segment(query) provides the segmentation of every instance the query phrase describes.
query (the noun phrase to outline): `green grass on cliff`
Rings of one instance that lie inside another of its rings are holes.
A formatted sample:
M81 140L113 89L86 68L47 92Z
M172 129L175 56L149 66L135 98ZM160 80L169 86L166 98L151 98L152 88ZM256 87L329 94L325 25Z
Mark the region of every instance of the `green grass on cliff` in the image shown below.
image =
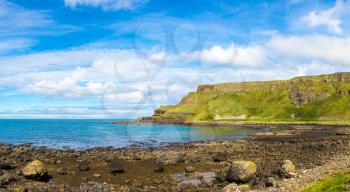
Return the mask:
M316 82L308 81L306 82L293 82L293 86L297 91L295 92L310 94L317 98L323 95L328 96L323 99L298 106L292 102L290 96L291 90L283 86L279 86L278 89L270 90L266 82L262 87L253 90L237 92L230 92L210 91L190 93L182 100L180 104L168 110L166 114L177 113L194 113L195 115L187 118L190 121L228 121L267 122L271 121L284 122L309 122L350 121L350 83L342 82L332 83ZM339 90L343 91L343 94L337 94Z
M341 192L350 191L350 172L346 172L332 177L328 177L319 181L313 183L304 189L299 192Z

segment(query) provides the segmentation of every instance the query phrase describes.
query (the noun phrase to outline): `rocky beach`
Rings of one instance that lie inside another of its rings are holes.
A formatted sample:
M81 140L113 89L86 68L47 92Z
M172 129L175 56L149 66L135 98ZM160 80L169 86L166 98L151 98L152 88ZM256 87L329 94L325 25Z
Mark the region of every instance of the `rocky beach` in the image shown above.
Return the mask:
M208 141L185 143L175 143L160 147L148 148L133 146L118 149L114 148L97 148L79 151L68 149L62 150L39 147L34 147L29 144L21 145L0 144L0 191L141 191L220 191L224 192L241 191L296 191L317 180L337 171L349 169L350 163L350 127L337 125L273 125L269 132L262 132L237 141Z

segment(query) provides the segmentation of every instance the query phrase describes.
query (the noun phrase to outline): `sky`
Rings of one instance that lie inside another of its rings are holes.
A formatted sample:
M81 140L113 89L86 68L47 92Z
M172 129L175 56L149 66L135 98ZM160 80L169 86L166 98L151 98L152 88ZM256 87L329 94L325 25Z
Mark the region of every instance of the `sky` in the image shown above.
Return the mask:
M261 0L218 0L214 1L206 0L77 0L0 0L0 118L133 118L152 114L154 109L161 105L177 104L189 91L195 91L199 84L287 79L297 76L349 71L350 63L350 2L344 0L328 1L286 0L265 1Z

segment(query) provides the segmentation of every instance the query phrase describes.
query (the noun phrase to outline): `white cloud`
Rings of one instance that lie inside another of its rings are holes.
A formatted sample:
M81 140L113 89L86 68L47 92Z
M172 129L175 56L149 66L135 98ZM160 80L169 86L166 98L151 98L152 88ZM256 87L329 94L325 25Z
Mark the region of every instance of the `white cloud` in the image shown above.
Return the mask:
M146 0L64 0L65 5L71 8L75 8L78 6L83 6L100 7L105 10L132 10L136 7L147 2Z
M341 17L345 12L350 10L349 7L348 2L344 2L343 0L337 0L335 5L331 8L326 10L320 11L313 10L307 15L301 18L302 22L306 23L308 26L314 28L314 27L323 26L327 26L328 30L333 33L338 34L342 34L343 30L341 26L342 22Z
M224 47L217 45L215 45L207 49L205 49L191 53L184 53L180 55L184 59L197 59L203 62L203 66L207 66L207 63L223 64L249 67L261 65L270 63L267 56L266 51L263 46L257 45L241 46L237 46L232 43L229 47Z
M5 0L0 0L0 37L2 36L6 38L11 37L15 37L19 38L19 36L23 37L24 36L28 37L30 35L54 35L63 34L80 30L80 28L75 26L62 24L55 22L53 18L50 16L48 11L29 9L24 8L9 1Z
M9 53L7 52L16 51L21 51L25 50L29 48L33 45L34 45L34 41L30 39L19 38L17 39L11 39L1 40L0 43L0 54Z
M336 66L350 66L349 54L350 52L350 37L338 37L323 35L307 35L303 36L277 36L273 38L267 42L267 49L276 55L279 55L291 59L295 59L300 62L300 59L317 60L332 64ZM295 63L295 65L299 65L301 63Z

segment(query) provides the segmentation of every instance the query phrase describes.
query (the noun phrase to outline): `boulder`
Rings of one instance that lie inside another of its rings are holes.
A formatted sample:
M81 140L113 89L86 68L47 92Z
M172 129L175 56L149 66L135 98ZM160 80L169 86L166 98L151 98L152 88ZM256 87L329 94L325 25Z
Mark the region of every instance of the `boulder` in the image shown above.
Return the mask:
M255 163L251 161L234 161L229 168L226 178L226 180L230 182L243 183L247 182L252 179L255 175L257 170L257 167Z
M186 168L185 166L185 170L187 173L191 173L195 171L195 168L191 166L187 166Z
M0 162L0 169L7 170L15 169L16 167L17 166L13 163L7 162Z
M295 176L296 172L296 170L295 166L292 161L288 160L284 160L281 166L278 171L278 172L281 177L288 178Z
M225 153L221 152L217 152L213 153L211 157L212 157L213 161L216 162L226 161L227 158Z
M82 162L78 162L77 167L79 171L89 171L90 169L89 165L87 161L80 161Z
M67 175L69 173L69 169L66 167L59 167L56 171L57 174L63 175Z
M154 171L157 173L165 172L163 171L165 170L163 165L161 164L156 164Z
M265 185L267 186L265 187L272 187L276 186L276 181L273 177L269 177L266 181Z
M37 179L39 180L44 179L46 178L48 174L47 170L42 162L38 160L34 160L34 161L30 163L22 169L22 173L24 177L31 179Z
M109 163L108 169L109 173L113 174L118 173L124 173L125 171L124 166L120 160L115 159L113 160Z

